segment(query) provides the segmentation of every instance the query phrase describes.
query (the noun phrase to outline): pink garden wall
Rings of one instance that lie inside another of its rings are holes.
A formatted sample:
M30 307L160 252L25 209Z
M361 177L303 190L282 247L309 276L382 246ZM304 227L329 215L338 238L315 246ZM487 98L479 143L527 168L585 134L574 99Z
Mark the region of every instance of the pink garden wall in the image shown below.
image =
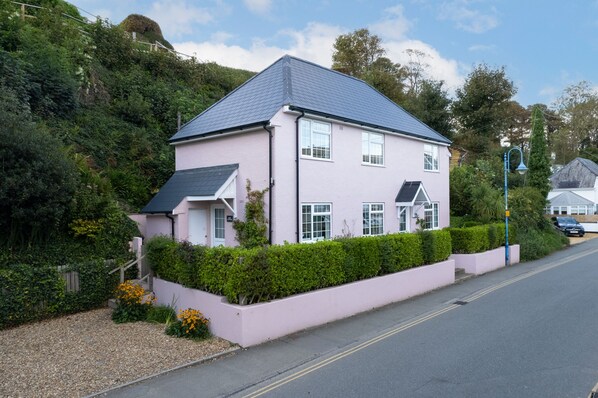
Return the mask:
M454 283L454 260L448 260L443 262L411 269L397 273L297 295L278 300L245 306L229 304L225 298L158 279L154 279L154 290L159 304L169 305L174 304L179 309L193 308L198 309L210 320L210 329L213 334L245 347L255 345L312 327L347 317L421 294Z

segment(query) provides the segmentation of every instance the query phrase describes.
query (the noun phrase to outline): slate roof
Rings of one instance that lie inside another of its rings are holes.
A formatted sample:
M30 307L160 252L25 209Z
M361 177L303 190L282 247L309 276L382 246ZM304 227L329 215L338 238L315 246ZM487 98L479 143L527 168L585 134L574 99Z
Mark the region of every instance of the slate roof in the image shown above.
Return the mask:
M556 196L549 200L551 206L572 206L581 205L594 206L593 202L574 193L569 191L560 194Z
M598 174L598 165L594 162L588 159L577 157L554 173L550 178L553 188L560 189L594 188Z
M252 78L183 126L169 141L175 142L267 124L270 119L284 106L288 105L291 109L325 116L344 121L404 134L441 143L450 144L449 140L420 121L363 81L352 77L291 56L285 55L263 71Z
M588 159L587 159L579 157L575 159L577 160L587 168L591 171L590 172L597 176L598 176L598 165L594 162Z
M238 167L238 163L218 166L182 170L176 171L160 190L152 199L141 211L143 213L171 213L174 208L187 196L213 196L222 186Z
M414 203L417 199L416 195L420 198L420 202L422 194L427 202L427 194L425 190L421 181L404 181L395 199L395 203Z

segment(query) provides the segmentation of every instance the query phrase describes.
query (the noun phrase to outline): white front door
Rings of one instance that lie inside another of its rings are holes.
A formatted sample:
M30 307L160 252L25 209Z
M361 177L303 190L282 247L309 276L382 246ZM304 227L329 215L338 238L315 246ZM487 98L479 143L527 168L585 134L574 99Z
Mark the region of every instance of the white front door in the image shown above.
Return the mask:
M207 245L207 210L203 209L189 209L189 242L195 245Z
M218 205L213 205L211 208L212 212L211 213L212 224L211 233L211 246L221 246L225 245L225 210L224 206Z

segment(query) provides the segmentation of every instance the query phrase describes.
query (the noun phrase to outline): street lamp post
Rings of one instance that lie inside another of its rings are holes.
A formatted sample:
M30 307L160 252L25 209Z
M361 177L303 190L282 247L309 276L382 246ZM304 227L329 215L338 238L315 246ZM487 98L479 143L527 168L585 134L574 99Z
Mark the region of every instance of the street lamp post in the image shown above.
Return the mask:
M513 150L518 150L520 157L520 163L516 169L520 174L524 174L528 169L525 165L523 161L523 153L519 147L514 147L504 153L504 184L505 206L505 267L510 265L509 238L508 229L508 225L510 214L508 206L508 186L507 181L508 175L510 168L510 155Z

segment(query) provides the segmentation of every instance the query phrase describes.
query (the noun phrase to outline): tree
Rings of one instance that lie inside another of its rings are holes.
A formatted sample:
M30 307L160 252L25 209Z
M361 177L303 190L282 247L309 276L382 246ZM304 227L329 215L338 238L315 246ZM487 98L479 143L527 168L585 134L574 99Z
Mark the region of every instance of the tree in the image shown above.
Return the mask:
M424 80L421 83L421 89L417 95L408 99L405 105L406 109L412 113L423 122L436 131L451 139L453 135L453 126L450 108L452 102L448 95L447 91L443 89L444 81Z
M453 114L458 124L458 131L455 138L458 144L466 148L470 153L472 160L489 154L492 148L497 148L506 129L508 120L509 102L516 92L513 82L507 78L504 67L497 69L490 69L485 63L477 66L468 76L463 87L456 90L456 100L453 104Z
M400 65L383 56L385 52L381 45L381 39L376 35L372 35L368 29L360 29L351 33L338 36L334 44L333 60L332 69L355 77L365 81L396 103L404 102L403 84L404 72Z
M590 148L598 146L598 94L592 88L589 82L583 81L580 83L567 87L559 98L556 103L556 109L563 122L562 127L553 137L553 147L555 151L556 159L557 163L566 163L579 155L580 151Z
M333 46L334 50L332 57L333 60L332 69L336 70L355 77L361 78L376 60L385 54L385 50L381 46L381 39L376 35L372 35L369 30L365 29L359 29L349 34L341 35L337 37Z
M59 230L65 221L64 216L69 210L77 182L77 175L74 165L63 153L59 142L29 120L26 113L15 113L15 106L18 102L10 90L0 86L0 182L0 234L6 242L38 242L46 239Z
M414 49L408 49L404 51L409 56L409 61L405 67L405 77L407 93L410 96L418 96L423 86L425 79L424 73L430 65L423 61L430 55L420 50Z
M504 133L501 139L501 143L504 145L520 147L528 143L528 141L530 134L530 125L531 111L523 107L516 101L509 101L509 115L507 125Z
M535 188L546 198L551 188L549 180L551 173L549 155L548 157L544 126L544 119L540 108L534 107L532 114L532 134L530 140L530 148L529 169L527 177L528 185Z

